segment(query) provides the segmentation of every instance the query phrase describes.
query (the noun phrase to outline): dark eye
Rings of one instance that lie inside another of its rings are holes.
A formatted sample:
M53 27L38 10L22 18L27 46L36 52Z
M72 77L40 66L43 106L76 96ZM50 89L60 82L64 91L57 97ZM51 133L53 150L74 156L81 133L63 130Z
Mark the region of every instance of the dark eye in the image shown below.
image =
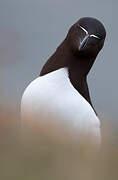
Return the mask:
M94 46L95 45L99 44L100 40L100 39L93 37L91 37L89 41L90 45Z

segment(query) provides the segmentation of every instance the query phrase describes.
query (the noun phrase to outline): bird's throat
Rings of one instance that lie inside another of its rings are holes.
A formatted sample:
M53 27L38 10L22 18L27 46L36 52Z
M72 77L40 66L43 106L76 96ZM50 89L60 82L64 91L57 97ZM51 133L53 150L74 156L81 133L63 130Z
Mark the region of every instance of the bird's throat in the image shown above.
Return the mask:
M75 60L77 61L72 63L71 64L68 69L69 73L69 77L70 81L75 89L91 104L92 105L90 96L88 87L87 82L87 75L89 72L92 66L94 61L86 62L86 59L84 59L79 61Z

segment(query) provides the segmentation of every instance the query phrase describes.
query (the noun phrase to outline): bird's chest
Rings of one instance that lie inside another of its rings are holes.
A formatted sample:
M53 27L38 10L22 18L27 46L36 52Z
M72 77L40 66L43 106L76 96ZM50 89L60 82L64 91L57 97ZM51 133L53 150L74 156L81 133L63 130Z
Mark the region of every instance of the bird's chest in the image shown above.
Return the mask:
M45 130L50 136L52 133L52 136L58 134L59 138L63 133L63 137L65 136L69 137L69 136L78 138L84 136L88 137L89 135L93 138L96 138L98 142L100 138L100 133L99 120L95 114L95 113L91 106L75 89L71 84L67 76L63 75L64 76L47 76L41 77L37 79L32 83L29 86L26 90L25 95L24 93L23 114L28 114L28 117L34 122L38 122L41 130Z
M88 131L92 128L99 126L99 121L94 112L90 104L76 91L70 83L70 82L63 79L57 82L55 78L49 81L50 80L44 79L43 80L39 82L39 86L37 86L36 91L32 96L32 110L34 115L33 118L42 116L41 117L46 120L44 121L53 122L59 124L66 127L76 129Z

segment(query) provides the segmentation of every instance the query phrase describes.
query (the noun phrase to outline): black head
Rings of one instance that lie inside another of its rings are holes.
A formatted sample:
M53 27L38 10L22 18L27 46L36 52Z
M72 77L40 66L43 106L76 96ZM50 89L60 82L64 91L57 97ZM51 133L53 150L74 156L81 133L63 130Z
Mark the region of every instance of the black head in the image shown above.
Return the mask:
M92 105L89 93L87 82L87 76L95 60L97 55L102 48L104 44L104 41L106 36L106 32L104 27L102 23L96 19L95 18L85 17L86 18L82 18L73 25L70 29L65 39L57 49L55 53L51 56L43 67L41 72L40 75L42 76L53 71L57 70L61 68L67 67L68 69L69 74L69 78L72 84L77 91Z
M67 36L67 39L69 43L69 45L72 51L83 55L85 56L88 55L92 56L96 56L102 48L104 44L104 42L106 35L106 31L102 23L96 19L94 18L89 17L85 17L83 18L82 18L73 25L70 29Z

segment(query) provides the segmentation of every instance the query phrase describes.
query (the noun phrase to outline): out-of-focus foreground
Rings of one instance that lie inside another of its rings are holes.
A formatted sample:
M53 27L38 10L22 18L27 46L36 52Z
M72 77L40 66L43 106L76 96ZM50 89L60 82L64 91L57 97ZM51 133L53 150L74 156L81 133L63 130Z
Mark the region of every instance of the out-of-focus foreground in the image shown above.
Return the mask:
M117 169L118 165L118 146L113 146L111 138L113 130L112 127L109 132L102 133L103 141L101 150L97 157L93 153L87 154L85 152L88 147L87 146L83 148L73 143L69 144L59 144L55 142L50 142L48 138L42 136L38 133L33 134L31 130L29 134L25 133L21 134L19 121L16 116L14 111L8 110L6 112L2 111L0 118L0 142L1 146L0 151L0 179L5 180L10 179L14 180L18 179L27 180L33 180L37 179L46 180L53 180L64 179L72 180L72 179L76 180L80 179L85 180L83 179L92 180L96 179L106 180L104 179L110 180L114 180L118 179L118 173ZM103 131L110 129L106 127Z
M36 180L34 179L43 180L64 180L86 180L118 180L118 137L118 129L117 131L118 123L118 96L117 91L118 87L117 78L118 74L117 45L117 40L116 36L118 27L117 14L118 1L106 0L99 1L91 0L88 1L84 0L62 0L58 1L54 0L46 1L48 0L9 0L11 1L1 0L0 3L0 180ZM19 114L20 108L20 102L23 91L31 81L39 75L41 67L52 54L65 37L70 26L80 18L80 17L89 16L94 17L102 21L106 28L107 32L107 37L103 51L100 53L90 74L88 80L92 101L99 115L99 111L103 117L104 118L100 118L102 122L102 148L100 153L96 159L86 156L84 150L76 145L72 144L58 144L50 141L38 134L32 140L31 135L27 135L27 141L22 137L25 141L21 143L20 122ZM107 116L110 118L105 118Z

